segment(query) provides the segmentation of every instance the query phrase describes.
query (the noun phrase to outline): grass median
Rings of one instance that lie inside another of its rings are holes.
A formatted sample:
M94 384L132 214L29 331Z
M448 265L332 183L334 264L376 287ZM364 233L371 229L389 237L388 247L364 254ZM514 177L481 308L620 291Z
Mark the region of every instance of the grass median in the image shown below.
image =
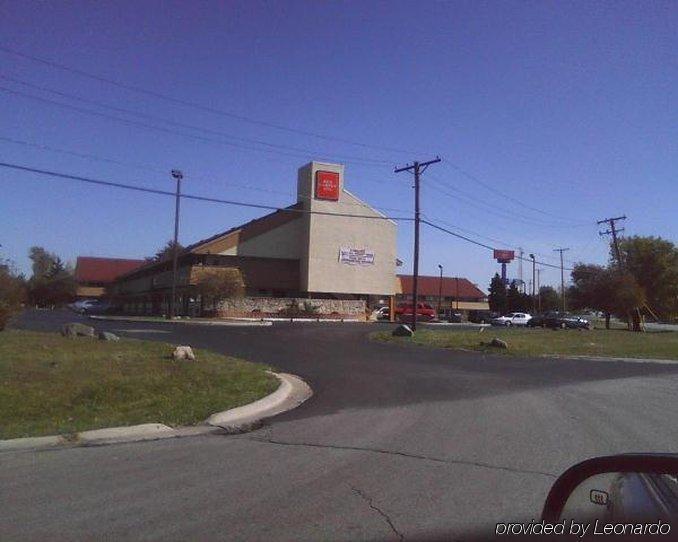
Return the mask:
M278 387L277 378L265 372L269 367L196 349L197 361L174 361L171 356L174 346L165 343L125 339L109 342L85 338L69 339L53 333L8 330L0 333L0 439L57 434L71 434L89 429L157 422L173 426L194 424L203 421L213 413L249 403L270 393Z
M418 330L413 337L394 337L387 331L373 333L372 338L380 341L463 350L468 350L513 355L538 356L550 355L567 356L591 356L641 358L672 359L678 360L678 332L635 333L624 330L570 330L485 328L483 332L476 330ZM494 337L505 341L509 348L505 350L487 345Z

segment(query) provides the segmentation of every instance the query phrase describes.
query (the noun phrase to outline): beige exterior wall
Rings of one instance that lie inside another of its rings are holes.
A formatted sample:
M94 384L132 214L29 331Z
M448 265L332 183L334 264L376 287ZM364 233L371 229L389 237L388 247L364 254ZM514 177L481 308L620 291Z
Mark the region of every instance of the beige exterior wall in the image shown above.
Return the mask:
M298 195L309 210L331 213L344 213L373 216L381 219L348 218L314 214L305 215L301 234L304 252L301 258L301 292L390 295L395 293L396 253L396 224L376 211L344 189L344 169L343 165L313 162L299 169L298 180ZM340 189L338 201L317 200L313 195L316 171L330 171L339 173ZM374 265L350 265L339 261L340 248L368 249L374 253Z
M79 297L92 297L90 298L103 297L106 293L106 287L88 286L82 286L80 285L76 287L76 296Z
M302 247L301 245L303 221L297 219L277 227L274 229L240 243L237 247L233 247L234 252L225 252L222 254L230 254L244 256L251 256L275 258L297 259L302 256Z

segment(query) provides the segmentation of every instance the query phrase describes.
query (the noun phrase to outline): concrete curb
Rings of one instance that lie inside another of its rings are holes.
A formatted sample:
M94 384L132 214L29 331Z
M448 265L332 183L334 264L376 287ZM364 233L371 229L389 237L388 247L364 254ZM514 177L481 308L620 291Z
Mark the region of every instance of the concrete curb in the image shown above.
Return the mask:
M188 320L181 319L175 320L151 319L128 317L89 315L87 319L102 321L127 322L155 324L179 324L190 325L240 327L250 327L271 326L273 322L267 321L256 320L248 321L240 321L226 320L222 321Z
M185 437L217 433L238 433L253 429L264 419L294 409L313 395L312 389L301 379L293 374L268 372L278 378L281 384L275 392L250 404L214 414L202 425L174 428L158 423L149 423L137 425L91 430L72 435L60 435L0 440L0 453L14 451L48 449L81 446L96 446Z
M581 361L612 362L641 363L666 364L678 364L678 360L655 358L636 358L614 357L593 356L575 355L543 355L540 357L563 359L567 359Z
M271 394L259 400L249 404L212 415L207 421L208 425L221 428L229 432L240 432L254 426L262 420L295 408L311 397L313 393L310 387L301 379L294 375L283 373L273 373L281 382L279 388Z
M280 322L310 322L333 323L366 323L367 321L363 319L353 318L324 318L320 317L316 318L306 317L266 317L260 318L240 317L233 318L229 321L238 322L261 322L265 323Z

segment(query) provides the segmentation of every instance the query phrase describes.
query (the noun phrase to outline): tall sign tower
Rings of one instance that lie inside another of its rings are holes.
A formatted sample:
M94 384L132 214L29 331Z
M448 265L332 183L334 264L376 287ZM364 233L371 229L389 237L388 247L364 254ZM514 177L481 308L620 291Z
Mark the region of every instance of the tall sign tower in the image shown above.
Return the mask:
M514 251L510 250L506 250L494 249L493 253L495 258L497 262L501 264L501 277L504 284L508 284L508 280L506 274L506 265L515 259L515 255Z

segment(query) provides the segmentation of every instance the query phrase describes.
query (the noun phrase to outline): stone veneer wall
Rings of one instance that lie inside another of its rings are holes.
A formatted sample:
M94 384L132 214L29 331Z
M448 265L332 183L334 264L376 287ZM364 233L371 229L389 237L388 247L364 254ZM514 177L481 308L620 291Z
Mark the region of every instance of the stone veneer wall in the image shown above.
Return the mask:
M226 299L220 303L217 310L217 316L222 317L307 317L366 319L366 304L364 300L311 299L295 298L247 297ZM310 306L316 309L311 311L305 311L305 306Z

